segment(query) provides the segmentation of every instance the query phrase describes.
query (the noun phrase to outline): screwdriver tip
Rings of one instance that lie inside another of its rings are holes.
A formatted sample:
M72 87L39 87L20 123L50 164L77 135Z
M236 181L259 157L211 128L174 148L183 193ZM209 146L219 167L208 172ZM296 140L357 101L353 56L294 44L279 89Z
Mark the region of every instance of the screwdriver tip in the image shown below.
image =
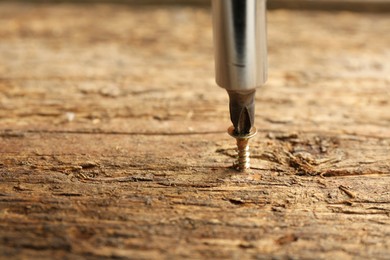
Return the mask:
M230 117L237 135L243 135L248 134L251 130L254 124L255 102L254 102L256 90L240 91L228 90L229 98L230 102L229 100Z

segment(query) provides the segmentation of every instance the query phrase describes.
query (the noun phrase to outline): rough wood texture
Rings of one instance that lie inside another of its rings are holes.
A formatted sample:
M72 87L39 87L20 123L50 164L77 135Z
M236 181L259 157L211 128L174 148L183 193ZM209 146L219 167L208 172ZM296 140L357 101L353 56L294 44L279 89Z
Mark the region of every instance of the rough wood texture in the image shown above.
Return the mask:
M253 174L240 174L230 169L235 143L225 132L229 125L226 93L214 85L210 19L208 10L200 8L149 8L100 5L87 6L6 4L0 5L0 196L0 259L100 259L104 258L161 259L183 258L332 259L387 259L390 252L390 129L389 15L344 13L274 11L269 13L270 76L268 84L258 92L256 125L261 133L252 141Z

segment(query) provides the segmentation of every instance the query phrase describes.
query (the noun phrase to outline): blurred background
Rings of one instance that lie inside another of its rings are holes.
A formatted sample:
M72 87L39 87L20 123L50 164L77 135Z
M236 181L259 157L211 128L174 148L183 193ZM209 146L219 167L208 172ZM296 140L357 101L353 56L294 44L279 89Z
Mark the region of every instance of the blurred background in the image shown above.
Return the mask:
M390 8L389 0L268 0L268 8L271 9L285 8L292 9L333 10L342 9L342 10L365 11L388 12ZM59 3L63 2L84 3L106 3L119 4L142 5L158 4L161 5L171 4L178 5L210 5L210 0L79 0L15 0L20 1L40 3ZM1 0L6 1L8 0Z

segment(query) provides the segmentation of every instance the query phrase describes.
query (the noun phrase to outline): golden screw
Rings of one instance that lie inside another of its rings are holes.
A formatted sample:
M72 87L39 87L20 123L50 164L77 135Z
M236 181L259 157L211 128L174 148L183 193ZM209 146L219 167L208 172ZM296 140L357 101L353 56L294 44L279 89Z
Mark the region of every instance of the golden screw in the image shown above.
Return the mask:
M257 133L256 127L252 127L251 131L247 134L241 135L236 133L234 126L230 126L228 130L229 135L235 138L237 142L237 147L238 153L237 160L233 165L233 167L239 171L243 172L250 168L250 158L249 143L248 145L249 139L250 139L254 137Z

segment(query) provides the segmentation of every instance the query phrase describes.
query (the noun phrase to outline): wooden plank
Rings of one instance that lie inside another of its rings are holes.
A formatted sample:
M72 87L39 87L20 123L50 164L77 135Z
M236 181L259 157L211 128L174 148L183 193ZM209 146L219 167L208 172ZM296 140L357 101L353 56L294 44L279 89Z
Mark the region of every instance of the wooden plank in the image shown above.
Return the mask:
M241 174L230 169L234 154L234 141L225 133L229 123L226 93L214 84L210 12L203 8L187 7L126 7L114 5L39 5L0 3L0 10L0 175L0 258L71 259L132 258L136 259L187 258L270 258L327 259L331 258L384 259L389 255L390 215L389 148L390 141L389 76L388 26L390 19L387 15L337 12L270 11L269 19L270 80L258 93L256 123L260 134L252 142L253 170L251 174Z

